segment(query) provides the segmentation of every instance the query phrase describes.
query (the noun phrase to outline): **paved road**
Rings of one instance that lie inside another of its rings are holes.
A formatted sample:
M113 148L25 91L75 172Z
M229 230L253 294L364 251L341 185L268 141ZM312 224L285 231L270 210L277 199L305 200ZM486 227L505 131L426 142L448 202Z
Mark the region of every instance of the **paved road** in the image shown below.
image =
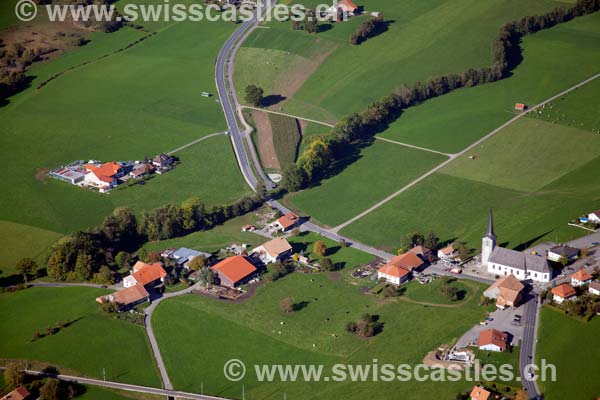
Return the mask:
M465 154L477 146L490 138L505 128L531 112L560 97L600 77L599 73L555 95L519 114L473 143L463 150L455 155L414 180L399 190L347 221L332 229L337 232L347 226L370 213L417 184L441 169L456 158Z
M215 136L227 134L224 131L222 132L218 132L207 135L200 138L184 145L177 148L171 151L167 152L167 154L171 155L182 150L191 146L197 143Z
M535 351L537 334L539 305L536 297L534 298L530 298L525 305L524 326L519 363L520 370L523 387L527 392L529 399L543 399L536 382L528 380L526 375L525 368L527 365L535 362Z
M375 136L375 139L387 142L414 149L433 153L445 156L451 158L455 158L457 154L446 153L431 149L417 146L397 141L378 136Z
M267 109L255 107L247 106L239 106L240 108L245 109L250 109L268 113L285 116L318 124L326 126L331 128L335 125L325 122L298 116L282 112L275 111Z
M136 385L101 380L60 374L48 374L38 371L27 370L27 374L38 376L53 377L64 381L68 381L88 385L97 386L134 392L165 396L172 398L176 398L196 400L230 400L225 398L171 390L161 389Z

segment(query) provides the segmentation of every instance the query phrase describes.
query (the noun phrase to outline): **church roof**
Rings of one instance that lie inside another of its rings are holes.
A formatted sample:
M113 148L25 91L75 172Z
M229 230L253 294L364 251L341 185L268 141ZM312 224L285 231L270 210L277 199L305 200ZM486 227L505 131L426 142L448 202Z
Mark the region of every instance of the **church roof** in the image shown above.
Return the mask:
M490 262L501 265L523 270L545 273L550 273L550 268L546 259L542 256L523 253L513 250L500 247L495 247L490 257Z
M493 214L491 208L490 210L488 224L488 228L485 237L488 237L494 239L496 238L493 227Z

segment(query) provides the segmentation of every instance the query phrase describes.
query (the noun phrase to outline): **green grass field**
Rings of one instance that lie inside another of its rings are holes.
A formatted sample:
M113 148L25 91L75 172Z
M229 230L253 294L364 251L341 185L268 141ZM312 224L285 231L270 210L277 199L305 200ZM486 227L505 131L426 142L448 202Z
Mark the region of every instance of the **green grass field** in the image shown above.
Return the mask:
M446 159L444 156L413 149L382 141L377 141L373 144L362 150L359 159L351 164L340 173L332 178L325 180L318 186L289 196L288 201L296 207L322 223L333 226L343 222L390 194L394 192L421 174Z
M402 296L414 301L428 303L452 305L456 305L468 300L472 300L473 295L481 286L465 280L455 280L449 283L449 286L454 287L459 290L460 294L459 300L453 301L450 300L441 293L441 289L442 279L437 279L429 284L423 285L415 281L412 282L406 285L406 291Z
M0 355L4 358L33 360L76 371L84 375L98 378L102 378L102 369L106 368L106 378L110 380L156 387L160 387L160 380L143 327L107 317L101 311L95 298L108 292L108 290L74 287L67 288L33 288L13 293L0 294L0 307L3 317L3 328L0 333ZM55 325L57 321L70 324L54 335L45 337L32 342L34 332L44 332L46 327Z
M382 12L386 20L391 21L386 32L358 46L351 46L348 41L350 34L360 22L362 18L353 18L345 23L333 25L332 29L312 36L303 32L291 31L289 22L268 24L269 29L260 29L251 36L245 47L289 51L291 60L304 55L316 47L329 48L336 45L336 50L327 57L316 71L303 75L306 80L295 94L282 105L287 112L317 119L331 120L361 109L370 103L400 87L404 83L408 84L436 75L451 72L459 72L471 67L475 68L488 64L490 59L489 46L502 24L526 15L541 13L559 5L558 2L539 0L520 2L515 0L500 2L491 0L481 1L464 0L456 1L432 0L421 1L413 0L399 3L392 0L365 0L359 4L366 10ZM289 69L282 66L281 70L267 68L257 72L255 79L260 82L264 77L289 75ZM247 57L236 60L237 70L254 67L247 62Z
M375 358L381 364L420 363L427 352L458 337L486 313L471 300L457 308L428 307L397 301L380 302L376 296L361 294L359 287L348 283L345 278L333 279L327 274L308 274L294 273L278 281L260 286L252 299L242 303L234 304L192 295L164 301L157 309L153 317L153 324L172 380L176 388L197 391L203 386L205 393L236 398L240 398L243 383L247 398L281 398L284 391L288 398L334 398L360 399L366 393L375 398L423 399L436 397L451 398L458 392L470 389L472 384L461 382L406 382L400 383L370 382L272 382L268 384L258 384L252 364L324 364L324 374L329 375L329 368L335 363L358 365L372 364ZM364 340L344 332L345 323L357 318L364 312L378 314L385 325L382 333L369 340ZM229 382L223 376L223 364L232 357L246 362L247 377L241 382ZM279 300L290 296L297 302L306 302L304 309L291 314L282 314L279 308Z
M536 354L538 366L543 360L556 366L557 376L557 382L540 382L539 384L545 398L549 400L566 399L582 399L595 398L600 392L600 382L597 378L600 372L597 364L593 360L600 359L600 349L595 344L600 333L600 318L594 318L588 323L580 322L549 309L542 309L538 337L538 342Z
M275 114L267 114L272 128L273 142L278 161L282 168L295 162L298 153L298 149L301 138L298 121L294 118L284 116Z

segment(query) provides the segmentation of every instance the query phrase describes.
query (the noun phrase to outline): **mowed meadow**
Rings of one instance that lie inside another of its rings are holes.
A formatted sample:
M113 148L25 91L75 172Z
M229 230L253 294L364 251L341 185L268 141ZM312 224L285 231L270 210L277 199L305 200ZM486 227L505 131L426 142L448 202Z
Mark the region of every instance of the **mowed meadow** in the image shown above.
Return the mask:
M77 188L64 183L48 179L44 174L49 170L76 160L137 160L171 150L209 134L227 129L221 106L212 98L202 98L201 92L217 93L214 82L214 60L221 45L234 29L234 24L201 22L150 23L146 29L157 33L125 51L117 51L138 40L149 33L127 27L111 34L93 33L88 44L47 63L36 64L28 73L35 78L29 88L9 99L9 103L0 109L0 145L4 166L0 171L0 177L7 189L1 195L0 221L7 227L0 235L3 250L0 268L7 272L18 258L31 254L4 247L17 235L28 240L34 253L39 253L48 243L49 231L57 236L97 224L117 206L127 205L138 211L180 201L197 195L210 205L234 201L249 191L238 168L228 138L224 136L210 138L176 154L181 160L179 167L170 173L152 178L146 185L119 189L105 195ZM68 71L41 88L37 88L39 83L74 66L78 67Z
M398 246L401 235L413 231L434 231L445 240L460 238L476 248L485 229L485 219L490 206L494 209L499 240L510 247L523 248L542 240L560 242L586 233L566 225L569 221L598 206L600 199L600 179L595 172L600 166L600 136L597 116L600 111L598 97L600 82L594 81L562 97L543 108L517 121L386 204L342 230L348 236L374 245L392 249ZM540 71L536 78L543 80L531 105L599 72L594 70L600 61L600 47L597 40L600 35L600 14L594 14L524 39L524 62L514 71L514 76L498 83L461 91L437 99L438 112L447 114L449 120L454 106L445 100L474 93L470 103L474 109L484 100L477 94L489 89L490 100L495 89L500 94L514 91L513 84L528 77L536 80L535 69ZM444 118L437 118L437 130L441 131ZM513 114L505 109L502 122ZM434 101L415 108L416 113L420 107L429 108ZM454 131L458 138L460 132L457 127ZM403 124L402 116L396 124Z

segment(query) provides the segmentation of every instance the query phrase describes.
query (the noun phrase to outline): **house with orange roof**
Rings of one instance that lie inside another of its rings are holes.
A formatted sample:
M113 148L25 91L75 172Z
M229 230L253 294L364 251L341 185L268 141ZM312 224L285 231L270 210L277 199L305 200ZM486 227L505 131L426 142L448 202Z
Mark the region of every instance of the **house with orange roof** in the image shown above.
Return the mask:
M456 251L453 246L452 244L438 250L437 257L441 260L448 261L453 260L456 256Z
M416 254L412 252L408 252L394 257L386 264L378 270L378 279L383 279L392 284L399 285L407 281L410 277L410 273L420 268L425 265L425 262Z
M286 232L292 229L300 223L300 219L294 212L289 212L279 218L275 221L271 223L271 227L274 231L279 232Z
M571 275L571 284L573 287L577 287L589 284L593 281L593 277L588 271L583 268L579 270Z
M0 399L1 400L24 400L30 397L30 393L25 387L21 386L20 386L15 389L1 398Z
M145 287L154 286L164 282L167 275L166 271L163 269L162 264L157 262L152 264L147 264L141 261L137 261L133 268L133 270L131 274L123 279L123 283L125 288L131 287L138 284Z
M565 283L558 286L554 287L551 291L553 295L553 301L558 302L556 303L561 304L566 300L574 300L576 297L576 292L574 288L570 285Z
M487 289L482 293L485 297L497 300L496 305L498 308L503 309L507 307L515 307L519 305L522 299L523 291L525 287L514 275L510 274L499 279L495 282Z
M501 352L506 350L509 344L509 336L507 333L494 329L488 329L480 332L478 340L478 345L479 349L484 350L492 351Z
M515 110L518 111L524 111L526 108L526 104L522 103L516 103L515 106Z
M343 19L340 18L340 14L348 16L354 16L359 10L358 6L351 0L340 0L335 2L331 7L327 9L326 13L331 16L334 16L338 21Z
M150 297L149 294L143 286L139 284L135 284L135 285L127 287L109 295L102 296L97 298L96 301L100 303L109 302L116 302L120 311L126 310L144 302L148 301Z
M84 183L89 186L97 187L102 192L106 192L118 184L118 179L124 175L124 169L118 162L108 162L100 165L91 163L84 165L86 172L84 179Z
M470 394L470 400L487 400L491 398L491 394L492 393L480 386L475 386L472 390Z
M250 255L258 257L264 264L268 264L282 261L290 256L292 252L292 247L288 241L284 238L275 238L255 248L251 251Z
M431 262L433 257L432 250L424 246L420 245L418 245L409 250L409 252L415 254L420 257L423 261L427 262Z
M246 282L248 280L256 273L257 269L246 257L240 255L226 258L212 267L211 270L218 274L222 286L235 287Z

